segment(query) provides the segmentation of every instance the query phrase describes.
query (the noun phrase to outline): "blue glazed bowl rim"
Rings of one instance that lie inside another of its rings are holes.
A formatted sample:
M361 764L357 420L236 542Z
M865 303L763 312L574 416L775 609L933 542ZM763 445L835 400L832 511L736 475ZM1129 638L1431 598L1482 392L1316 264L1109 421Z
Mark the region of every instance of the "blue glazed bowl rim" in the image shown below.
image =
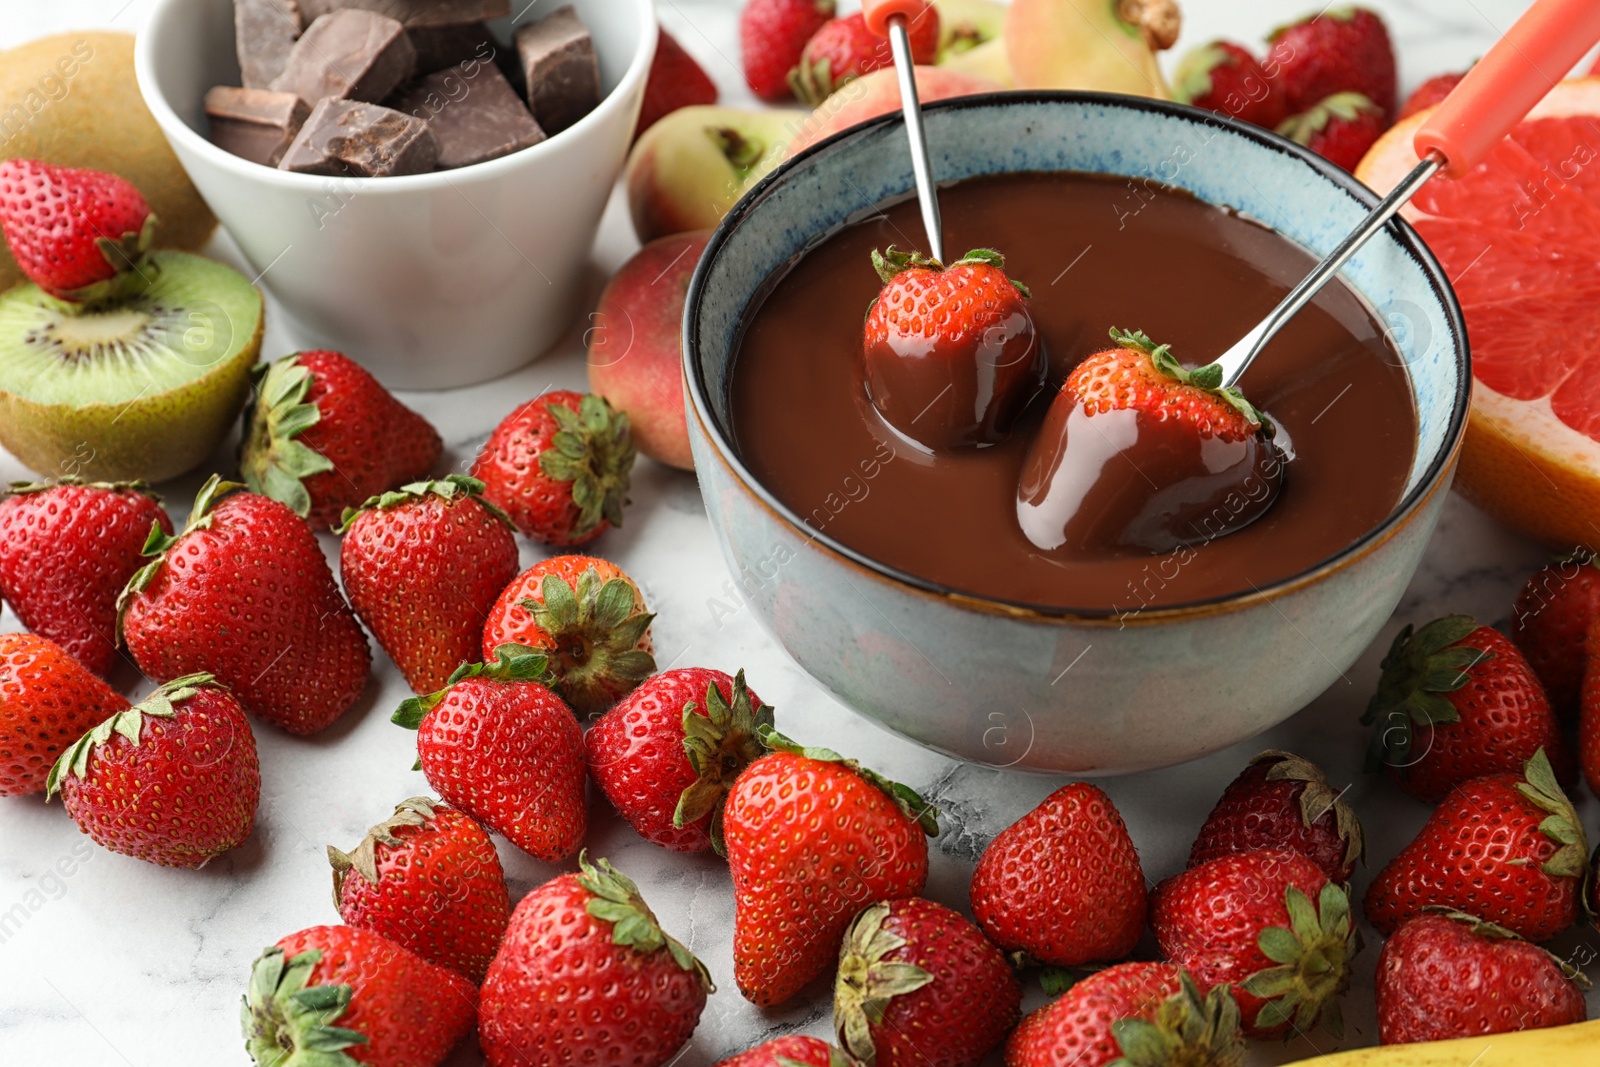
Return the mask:
M810 541L882 579L967 606L1003 614L1057 621L1117 621L1118 610L1041 604L990 597L927 579L888 565L809 526L745 467L712 410L697 353L700 347L699 308L709 283L710 267L737 227L759 206L768 191L814 157L839 150L844 144L887 126L904 123L898 111L843 129L784 161L741 198L712 233L687 290L682 330L682 360L695 414L718 457L761 504ZM1249 590L1140 611L1141 623L1241 608L1275 598L1342 568L1398 530L1436 489L1457 455L1469 411L1472 380L1468 337L1460 306L1444 269L1415 229L1398 215L1388 225L1397 245L1421 267L1455 337L1457 383L1448 424L1439 449L1416 484L1381 523L1336 553L1295 574ZM1375 207L1381 198L1344 169L1288 139L1236 118L1173 102L1119 94L1062 90L1009 90L956 97L922 104L925 111L974 109L1006 105L1069 104L1123 107L1228 130L1301 162L1366 207Z

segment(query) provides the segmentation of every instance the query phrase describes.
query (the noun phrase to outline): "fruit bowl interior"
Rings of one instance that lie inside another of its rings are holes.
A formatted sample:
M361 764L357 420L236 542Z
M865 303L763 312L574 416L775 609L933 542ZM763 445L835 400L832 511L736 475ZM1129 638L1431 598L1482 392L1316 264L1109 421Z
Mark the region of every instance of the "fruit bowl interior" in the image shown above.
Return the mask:
M903 124L893 115L844 133L790 160L739 203L712 239L691 287L685 318L684 350L696 462L709 512L741 591L797 662L850 706L901 734L949 754L989 764L1077 774L1122 773L1191 760L1264 731L1305 706L1354 662L1389 616L1420 559L1453 474L1469 393L1466 340L1458 308L1440 268L1415 233L1399 222L1371 242L1346 268L1345 277L1389 332L1416 405L1417 441L1398 504L1386 519L1329 558L1273 584L1197 601L1128 612L1105 604L1045 604L980 597L899 571L836 540L785 504L742 463L734 444L729 383L746 317L801 254L842 228L910 195L912 182ZM1317 257L1327 252L1367 214L1377 197L1345 173L1272 134L1184 106L1095 93L1010 93L942 101L926 108L934 171L941 183L994 174L1068 171L1125 177L1132 205L1148 180L1173 186L1274 229ZM937 537L938 530L915 530L906 536Z

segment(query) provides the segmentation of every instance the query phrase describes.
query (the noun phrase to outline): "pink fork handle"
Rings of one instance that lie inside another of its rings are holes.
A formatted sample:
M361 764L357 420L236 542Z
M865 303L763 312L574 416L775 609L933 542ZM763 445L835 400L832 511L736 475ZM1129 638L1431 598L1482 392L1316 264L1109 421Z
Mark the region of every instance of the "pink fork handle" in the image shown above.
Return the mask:
M926 0L863 0L862 13L869 29L875 34L884 38L888 38L890 21L895 15L904 16L908 25L927 10Z
M1460 178L1500 142L1569 71L1600 38L1600 0L1537 0L1511 27L1428 118L1414 136L1414 147L1420 159L1436 151L1447 161L1441 173L1450 178Z

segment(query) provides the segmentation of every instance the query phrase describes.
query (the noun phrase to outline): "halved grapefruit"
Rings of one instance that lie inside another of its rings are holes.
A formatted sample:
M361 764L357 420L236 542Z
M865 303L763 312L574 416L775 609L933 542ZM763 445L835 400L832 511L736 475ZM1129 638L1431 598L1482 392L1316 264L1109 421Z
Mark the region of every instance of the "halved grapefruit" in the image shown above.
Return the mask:
M1463 308L1473 360L1472 407L1456 485L1472 501L1503 522L1555 548L1600 547L1600 77L1564 81L1469 175L1458 181L1435 179L1419 192L1404 212L1443 264ZM1402 120L1378 141L1358 166L1355 175L1380 194L1392 188L1417 162L1411 139L1432 109Z

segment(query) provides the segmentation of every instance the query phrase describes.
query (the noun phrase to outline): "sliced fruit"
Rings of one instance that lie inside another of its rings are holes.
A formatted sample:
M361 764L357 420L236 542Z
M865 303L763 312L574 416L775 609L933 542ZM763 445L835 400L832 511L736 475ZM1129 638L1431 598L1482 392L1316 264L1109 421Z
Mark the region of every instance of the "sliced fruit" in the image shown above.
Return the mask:
M263 323L263 297L247 279L224 264L184 252L155 252L142 269L152 280L144 293L96 310L85 310L48 296L30 282L0 294L0 443L40 474L75 476L96 481L164 480L189 471L207 458L228 429L247 397L250 370L259 352Z
M1506 524L1557 548L1600 545L1600 356L1592 341L1600 332L1600 171L1600 140L1595 124L1600 112L1600 78L1562 82L1488 157L1460 181L1435 180L1421 190L1405 212L1445 267L1462 306L1471 345L1474 381L1472 407L1456 484L1469 499ZM1379 192L1390 190L1417 161L1411 139L1432 109L1402 120L1371 148L1356 170L1355 176Z

